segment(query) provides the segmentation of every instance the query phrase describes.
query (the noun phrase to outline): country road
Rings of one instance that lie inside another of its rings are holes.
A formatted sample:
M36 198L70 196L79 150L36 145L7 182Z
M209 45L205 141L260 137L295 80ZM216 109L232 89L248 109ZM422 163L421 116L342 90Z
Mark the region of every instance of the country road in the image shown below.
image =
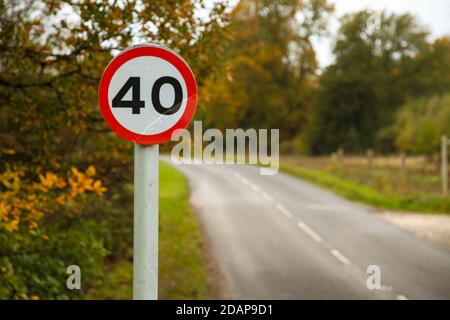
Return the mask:
M212 251L231 290L234 298L243 299L450 299L450 249L417 238L413 235L388 223L363 206L350 202L311 184L282 173L271 176L261 176L257 167L238 165L179 165L175 166L189 178L191 189L191 200L206 231ZM369 265L379 266L381 273L381 289L369 290L366 284L367 277L366 270Z

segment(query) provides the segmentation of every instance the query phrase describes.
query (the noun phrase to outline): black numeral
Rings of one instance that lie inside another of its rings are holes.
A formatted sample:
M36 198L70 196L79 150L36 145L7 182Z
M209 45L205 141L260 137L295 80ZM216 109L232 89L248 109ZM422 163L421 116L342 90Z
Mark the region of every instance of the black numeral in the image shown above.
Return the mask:
M154 108L159 113L165 115L171 115L177 112L181 106L183 96L181 84L177 79L169 76L165 76L156 80L152 88L151 97ZM112 100L112 108L132 108L132 114L140 114L140 109L145 107L145 101L140 100L140 77L130 77ZM169 107L165 107L161 104L160 97L160 93L161 87L165 84L169 84L173 87L175 96L173 104ZM132 100L122 100L131 87L132 91Z
M140 100L140 77L130 77L124 85L115 96L112 101L112 108L132 108L132 114L140 114L140 109L145 107L145 101ZM131 88L132 90L132 100L122 100L125 95Z
M166 115L170 115L176 113L180 109L182 101L182 89L181 85L178 80L172 77L166 76L158 79L153 86L152 91L152 102L155 109L158 113ZM173 89L174 89L175 97L173 105L167 108L161 105L160 98L160 90L163 84L168 84L172 85Z

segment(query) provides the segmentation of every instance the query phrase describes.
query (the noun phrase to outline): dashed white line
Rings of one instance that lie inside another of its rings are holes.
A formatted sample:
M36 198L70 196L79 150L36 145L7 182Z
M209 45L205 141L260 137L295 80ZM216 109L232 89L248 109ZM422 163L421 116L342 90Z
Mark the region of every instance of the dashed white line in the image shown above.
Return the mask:
M250 185L251 184L250 180L246 179L248 178L242 177L241 180L242 183L246 185Z
M253 183L248 179L236 172L233 172L233 176L238 180L260 194L262 198L271 203L275 202L274 198L260 188L260 187ZM298 221L297 226L315 241L322 244L326 249L327 245L323 241L321 237L312 229L302 221ZM306 207L313 210L346 211L350 209L349 207L338 205L314 204L310 204ZM352 265L351 261L336 249L329 249L330 253L343 264L349 266L358 268L356 266ZM288 218L293 218L293 214L279 202L276 202L275 207L280 212ZM408 300L408 298L403 295L399 294L396 297L397 300ZM393 291L392 287L383 286L382 290L387 291Z
M332 255L336 257L339 261L346 265L350 265L351 263L349 259L347 258L337 250L336 249L332 249L331 252Z
M331 211L342 212L351 210L351 208L347 206L338 205L322 204L308 204L306 207L312 210L329 211Z
M302 221L298 221L297 226L301 229L307 234L314 240L317 242L321 243L322 242L322 238L315 232L309 227L304 223Z
M270 196L270 195L265 192L262 192L261 195L264 199L271 203L275 202L274 201L274 198Z
M292 218L293 216L293 214L286 208L280 203L277 203L276 205L276 209L278 210L288 218Z
M394 291L392 290L394 289L390 286L385 285L381 285L381 286L380 290L390 292Z

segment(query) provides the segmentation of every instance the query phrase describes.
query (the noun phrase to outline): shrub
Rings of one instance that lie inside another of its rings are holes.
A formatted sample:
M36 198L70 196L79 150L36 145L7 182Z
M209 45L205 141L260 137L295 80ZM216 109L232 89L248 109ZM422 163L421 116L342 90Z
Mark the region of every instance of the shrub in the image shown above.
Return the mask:
M440 142L440 138L442 134L450 134L450 93L445 95L426 98L415 99L410 101L403 106L398 114L395 125L396 137L396 144L402 151L409 151L413 153L424 153L428 154L433 153L439 150Z

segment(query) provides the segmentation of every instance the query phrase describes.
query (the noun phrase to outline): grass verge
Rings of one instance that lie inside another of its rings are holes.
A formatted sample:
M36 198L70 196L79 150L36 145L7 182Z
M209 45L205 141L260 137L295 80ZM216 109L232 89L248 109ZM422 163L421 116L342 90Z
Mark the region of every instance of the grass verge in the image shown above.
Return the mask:
M207 278L207 261L201 232L189 202L189 190L186 178L180 172L166 164L160 162L160 182L159 199L160 203L159 222L159 299L211 299L214 292ZM123 259L115 263L105 266L105 277L87 297L89 299L130 299L132 295L132 262L128 259Z
M442 196L426 194L422 194L400 195L392 193L384 193L372 188L337 177L330 173L323 170L300 167L292 165L287 165L283 164L279 168L285 172L292 175L309 181L333 191L338 194L349 199L382 208L405 211L411 211L437 213L443 213L450 214L450 198Z

